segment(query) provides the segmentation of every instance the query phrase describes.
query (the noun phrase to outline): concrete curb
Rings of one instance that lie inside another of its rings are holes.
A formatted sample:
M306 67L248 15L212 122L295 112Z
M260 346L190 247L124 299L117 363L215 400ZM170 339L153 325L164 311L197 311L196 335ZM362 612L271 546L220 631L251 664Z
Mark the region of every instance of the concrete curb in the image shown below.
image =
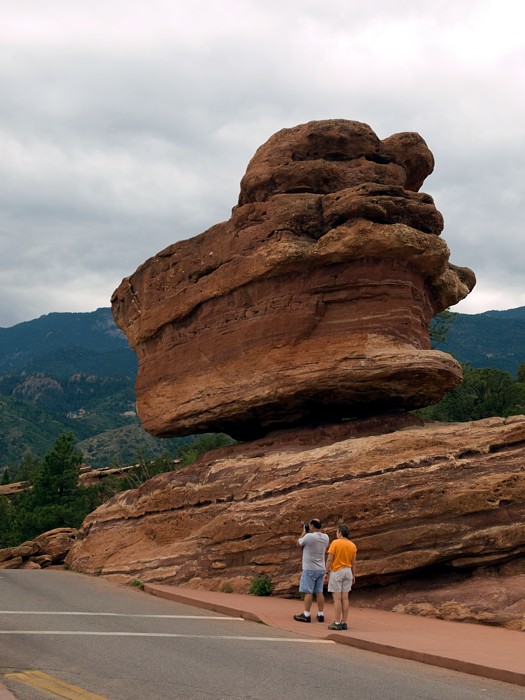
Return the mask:
M190 595L186 595L177 591L169 591L154 585L144 584L143 590L147 593L155 596L171 600L210 611L234 617L240 617L246 620L267 624L272 627L271 623L266 621L263 617L256 613L240 609L236 606L229 606L211 601L201 600L197 600Z
M520 673L496 667L478 664L468 661L422 651L405 649L367 640L333 634L326 637L330 640L364 650L423 663L434 666L494 680L525 686L525 673Z

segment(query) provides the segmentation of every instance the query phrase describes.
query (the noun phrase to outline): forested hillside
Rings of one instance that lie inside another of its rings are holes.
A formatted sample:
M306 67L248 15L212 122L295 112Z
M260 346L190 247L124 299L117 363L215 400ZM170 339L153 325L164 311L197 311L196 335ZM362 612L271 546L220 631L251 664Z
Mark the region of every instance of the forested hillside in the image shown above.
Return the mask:
M110 308L101 308L89 313L51 313L34 320L18 324L9 328L0 328L0 373L21 372L44 372L50 374L57 374L63 377L78 373L89 374L93 373L103 376L123 376L134 379L137 368L135 353L130 349L124 334L115 326Z
M178 444L185 444L188 439L162 440L151 436L144 431L135 413L134 385L137 368L136 358L125 337L116 327L109 308L103 308L91 313L53 313L0 331L0 468L8 466L13 479L26 453L42 456L62 432L72 431L89 466L100 467L115 463L127 463L145 455L153 458L165 452L176 453Z
M496 368L507 371L516 378L519 366L525 362L525 307L503 311L489 311L475 315L456 314L444 342L433 344L436 348L450 353L462 363L468 363L476 368Z

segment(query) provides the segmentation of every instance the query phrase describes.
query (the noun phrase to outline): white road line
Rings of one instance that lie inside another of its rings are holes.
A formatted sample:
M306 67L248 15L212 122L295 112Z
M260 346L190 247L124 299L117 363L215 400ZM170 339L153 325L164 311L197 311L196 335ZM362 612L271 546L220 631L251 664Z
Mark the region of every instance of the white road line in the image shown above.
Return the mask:
M332 640L318 639L286 638L215 635L202 635L167 633L116 632L78 631L59 631L19 630L12 631L4 630L0 630L0 635L27 635L50 636L54 635L63 636L96 636L119 637L150 637L173 638L196 639L210 639L242 641L249 641L253 642L262 641L297 643L304 644L335 644Z
M162 619L180 619L203 620L221 620L244 621L242 617L232 617L223 615L219 616L174 615L160 615L138 614L111 613L105 612L83 612L67 611L69 612L55 611L0 611L0 615L43 615L86 616L101 616Z

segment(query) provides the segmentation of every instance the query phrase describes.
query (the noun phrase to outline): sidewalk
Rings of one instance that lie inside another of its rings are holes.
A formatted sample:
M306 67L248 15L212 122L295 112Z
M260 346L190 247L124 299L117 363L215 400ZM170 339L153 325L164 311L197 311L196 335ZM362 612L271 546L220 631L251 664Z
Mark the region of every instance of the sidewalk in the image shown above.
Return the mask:
M474 675L525 686L525 633L480 625L452 622L363 608L350 608L348 631L330 632L328 625L333 619L333 608L328 604L325 612L326 622L305 624L293 620L293 615L302 612L303 607L300 600L207 591L161 585L145 584L144 589L147 593L204 609L263 623L269 626L308 636L327 639L369 651L417 661Z

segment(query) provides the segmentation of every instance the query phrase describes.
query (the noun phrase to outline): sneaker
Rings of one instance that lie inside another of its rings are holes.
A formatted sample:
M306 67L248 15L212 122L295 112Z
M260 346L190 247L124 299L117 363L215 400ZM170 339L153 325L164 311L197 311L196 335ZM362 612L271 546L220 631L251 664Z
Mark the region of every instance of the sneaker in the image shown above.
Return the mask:
M321 623L324 623L324 614L318 614L317 617L317 621Z
M293 619L297 621L302 622L310 623L311 622L311 618L309 615L308 617L303 614L305 613L300 613L302 614L295 615L294 614Z
M334 621L334 622L329 625L328 628L330 630L342 630L343 628L343 623Z
M341 629L343 630L347 630L348 628L347 624L348 623L345 622L341 623Z

